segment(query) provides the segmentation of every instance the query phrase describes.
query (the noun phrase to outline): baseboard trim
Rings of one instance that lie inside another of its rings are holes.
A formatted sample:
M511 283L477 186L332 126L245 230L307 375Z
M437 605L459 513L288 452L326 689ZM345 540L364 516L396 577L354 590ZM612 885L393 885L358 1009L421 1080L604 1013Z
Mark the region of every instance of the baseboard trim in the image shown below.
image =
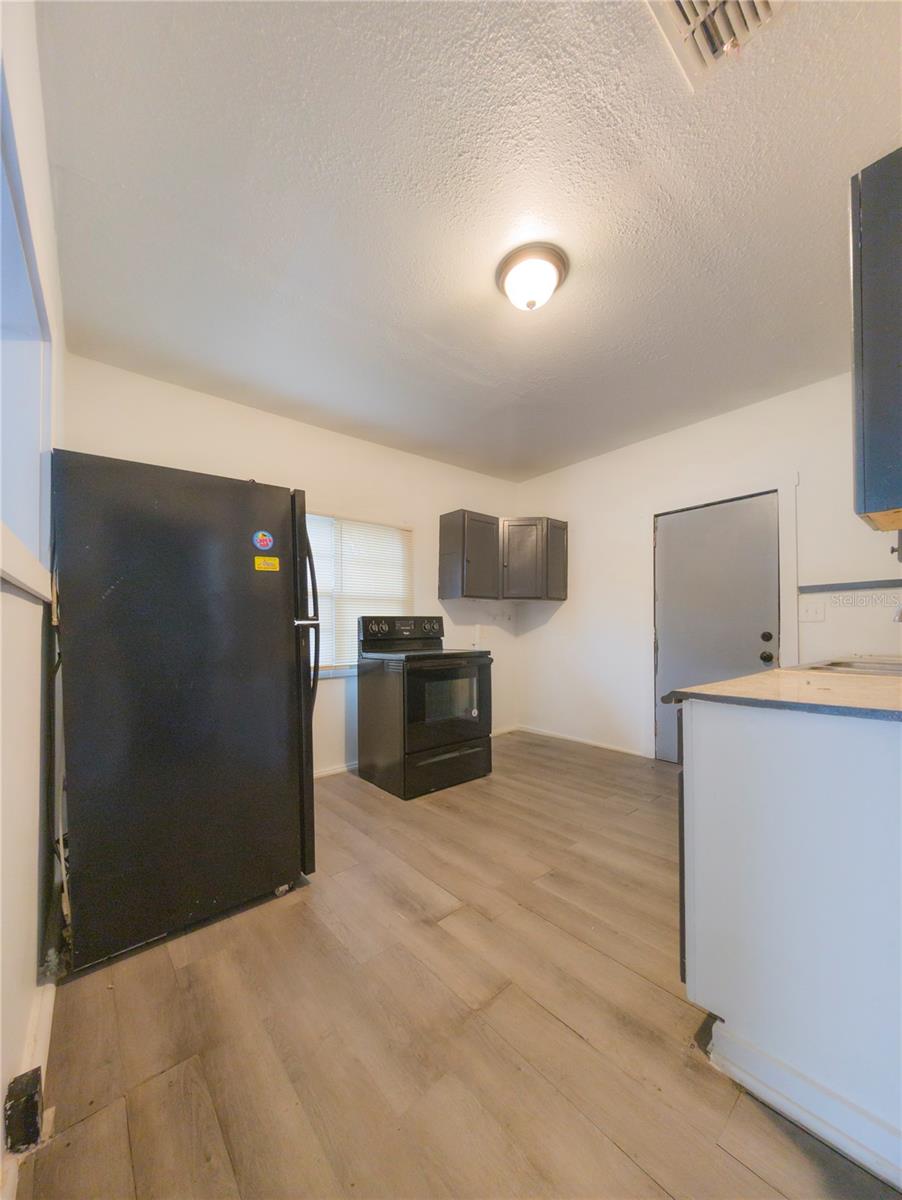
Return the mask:
M357 765L356 759L355 761L340 765L331 766L314 770L314 779L322 778L347 772L354 770Z
M515 726L513 730L575 743L612 751L646 759L652 756L643 754L636 750L627 748L622 746L574 736L554 731L526 725Z
M48 983L37 988L33 1002L20 1067L20 1071L27 1071L36 1066L41 1066L43 1080L45 1085L56 990L56 984ZM19 1164L24 1155L9 1154L4 1148L2 1158L2 1184L0 1188L0 1200L14 1200L17 1188ZM9 1081L4 1082L4 1090Z
M23 1058L22 1071L27 1070L39 1064L45 1075L48 1058L53 1016L56 994L56 983L47 983L38 987L32 1010Z
M4 1147L2 1155L2 1184L0 1188L0 1199L5 1200L15 1200L18 1184L18 1178L19 1162L24 1156L9 1153Z
M718 1022L714 1028L711 1050L711 1062L761 1100L894 1187L902 1189L902 1130L895 1128L876 1115L859 1107L782 1061L774 1058L756 1046L729 1032L725 1024Z

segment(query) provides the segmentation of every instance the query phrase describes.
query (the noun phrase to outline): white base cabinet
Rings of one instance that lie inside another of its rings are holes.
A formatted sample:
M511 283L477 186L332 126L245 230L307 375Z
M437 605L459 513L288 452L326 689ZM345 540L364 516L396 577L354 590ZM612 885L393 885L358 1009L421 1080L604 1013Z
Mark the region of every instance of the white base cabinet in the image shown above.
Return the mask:
M714 1027L712 1061L753 1093L895 1186L902 1185L902 725L897 721L838 716L689 699L683 705L686 986L689 998L721 1019Z

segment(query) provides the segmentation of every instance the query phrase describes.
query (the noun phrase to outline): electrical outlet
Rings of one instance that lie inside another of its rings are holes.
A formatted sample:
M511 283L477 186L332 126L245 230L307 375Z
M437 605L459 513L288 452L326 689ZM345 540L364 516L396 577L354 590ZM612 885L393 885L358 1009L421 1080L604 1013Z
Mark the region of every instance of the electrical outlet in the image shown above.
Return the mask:
M825 619L825 602L822 600L800 599L799 604L799 622L823 622Z

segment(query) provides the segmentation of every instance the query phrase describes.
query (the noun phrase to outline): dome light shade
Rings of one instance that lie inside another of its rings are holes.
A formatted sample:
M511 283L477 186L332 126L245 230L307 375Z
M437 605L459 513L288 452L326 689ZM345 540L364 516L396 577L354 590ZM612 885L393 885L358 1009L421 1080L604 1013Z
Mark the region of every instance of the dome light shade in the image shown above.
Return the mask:
M499 288L516 308L526 311L531 311L544 305L565 279L569 268L567 257L560 248L546 243L531 243L517 248L506 255L499 265L496 274L496 282Z

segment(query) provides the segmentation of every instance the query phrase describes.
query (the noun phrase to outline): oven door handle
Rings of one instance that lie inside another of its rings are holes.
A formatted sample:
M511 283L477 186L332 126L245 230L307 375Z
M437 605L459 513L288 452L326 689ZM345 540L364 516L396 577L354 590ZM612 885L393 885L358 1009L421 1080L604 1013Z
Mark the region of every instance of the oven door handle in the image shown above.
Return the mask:
M471 668L475 671L481 667L492 663L493 659L489 656L470 659L448 659L427 663L408 663L408 670L421 672L465 668Z

